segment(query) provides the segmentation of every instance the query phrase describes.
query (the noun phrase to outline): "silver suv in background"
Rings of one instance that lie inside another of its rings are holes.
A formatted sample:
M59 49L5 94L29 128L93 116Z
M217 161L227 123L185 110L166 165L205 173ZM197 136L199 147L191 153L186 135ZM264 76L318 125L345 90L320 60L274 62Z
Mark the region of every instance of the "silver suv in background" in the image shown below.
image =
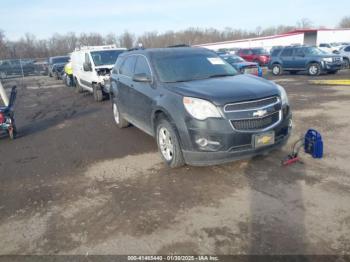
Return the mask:
M350 45L346 45L346 46L341 47L339 51L340 54L343 58L343 66L345 69L349 69L350 67Z

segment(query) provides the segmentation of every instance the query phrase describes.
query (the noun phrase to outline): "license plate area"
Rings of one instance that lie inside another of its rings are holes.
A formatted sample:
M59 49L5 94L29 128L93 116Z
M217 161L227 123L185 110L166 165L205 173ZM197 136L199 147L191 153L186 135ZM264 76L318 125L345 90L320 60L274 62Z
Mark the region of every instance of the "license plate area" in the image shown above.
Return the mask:
M252 139L253 145L254 148L258 148L271 145L275 143L275 132L273 131L268 131L270 132L266 132L258 134L253 135Z

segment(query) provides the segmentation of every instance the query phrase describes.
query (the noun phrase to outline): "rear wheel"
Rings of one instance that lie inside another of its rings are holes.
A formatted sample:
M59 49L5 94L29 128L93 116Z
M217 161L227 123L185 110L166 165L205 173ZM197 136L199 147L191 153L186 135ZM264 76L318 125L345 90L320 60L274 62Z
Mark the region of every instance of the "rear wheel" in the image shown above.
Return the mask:
M120 112L116 101L113 99L112 107L113 109L113 114L116 125L120 128L125 128L125 127L129 126L129 122L123 118L122 114Z
M309 65L307 71L310 76L317 76L321 74L321 69L320 64L316 63L313 63Z
M343 64L343 68L345 69L349 69L350 67L349 59L345 58L344 57Z
M283 73L283 69L281 65L279 64L274 64L272 67L272 74L276 76L281 75Z
M164 162L172 168L183 166L185 164L179 140L174 127L168 120L164 119L160 119L157 124L156 132L156 136L158 148L162 158Z

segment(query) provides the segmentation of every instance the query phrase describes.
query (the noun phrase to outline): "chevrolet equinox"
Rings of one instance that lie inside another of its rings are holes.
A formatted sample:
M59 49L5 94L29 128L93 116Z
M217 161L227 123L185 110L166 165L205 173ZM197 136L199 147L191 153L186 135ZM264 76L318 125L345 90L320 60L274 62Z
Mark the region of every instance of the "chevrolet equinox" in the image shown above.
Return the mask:
M126 52L119 56L113 69L111 77L111 96L114 119L118 127L122 128L127 127L130 123L147 133L156 138L161 157L170 167L177 167L184 164L197 165L211 165L267 153L271 150L282 146L287 140L290 134L292 123L288 99L285 90L277 84L255 76L238 73L234 68L212 51L200 48L178 47L174 48L143 49Z

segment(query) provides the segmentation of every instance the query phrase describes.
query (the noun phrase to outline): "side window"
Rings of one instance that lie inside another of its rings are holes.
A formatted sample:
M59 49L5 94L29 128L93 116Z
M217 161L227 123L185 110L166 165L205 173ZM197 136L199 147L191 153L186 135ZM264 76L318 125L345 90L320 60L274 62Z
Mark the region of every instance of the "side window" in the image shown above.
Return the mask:
M134 55L127 57L124 61L119 70L119 73L126 76L131 77L133 76L134 72L135 65L136 59L137 57Z
M293 50L294 49L288 48L287 48L283 50L281 54L282 57L288 57L292 56Z
M124 61L124 58L118 58L113 68L112 72L113 74L117 74L119 73L119 69L121 65Z
M88 64L92 63L91 62L89 56L89 54L87 53L85 53L85 61L84 62Z
M280 51L280 49L276 49L272 51L271 56L275 56L274 57L278 55Z
M135 74L139 74L143 73L151 77L151 71L147 61L146 58L142 57L143 56L138 56L135 68Z
M295 50L295 56L302 57L305 55L302 49L300 48L299 48Z
M344 50L344 51L349 52L350 52L350 46L347 46Z

